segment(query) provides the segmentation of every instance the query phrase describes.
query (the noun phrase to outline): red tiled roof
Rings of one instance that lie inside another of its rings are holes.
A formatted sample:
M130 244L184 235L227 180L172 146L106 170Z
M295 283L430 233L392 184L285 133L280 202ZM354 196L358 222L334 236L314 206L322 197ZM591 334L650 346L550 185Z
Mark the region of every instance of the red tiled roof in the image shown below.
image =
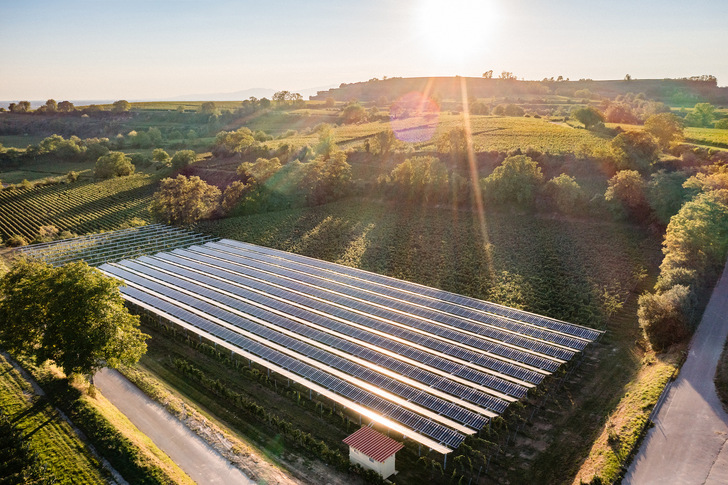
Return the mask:
M396 441L366 426L361 428L343 440L343 442L379 462L383 462L405 446L401 443Z

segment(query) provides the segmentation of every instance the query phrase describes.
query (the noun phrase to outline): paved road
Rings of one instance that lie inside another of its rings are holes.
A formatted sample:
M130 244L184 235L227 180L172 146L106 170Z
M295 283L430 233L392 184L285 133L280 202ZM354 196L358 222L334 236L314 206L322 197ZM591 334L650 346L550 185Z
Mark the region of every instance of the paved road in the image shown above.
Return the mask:
M95 375L94 382L104 396L124 414L186 473L199 484L253 484L240 470L233 466L206 443L155 402L149 398L117 371L104 369Z
M653 419L655 425L648 433L623 482L636 485L654 485L702 484L709 485L728 484L728 415L723 409L717 395L713 380L717 364L724 344L728 335L728 263L712 295L701 322L691 344L688 357L659 410Z

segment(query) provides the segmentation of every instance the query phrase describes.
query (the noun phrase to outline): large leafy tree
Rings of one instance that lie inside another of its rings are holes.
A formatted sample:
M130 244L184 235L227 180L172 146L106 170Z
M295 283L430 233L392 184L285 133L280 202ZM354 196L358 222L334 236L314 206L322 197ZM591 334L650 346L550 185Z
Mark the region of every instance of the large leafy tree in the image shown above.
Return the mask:
M697 103L691 112L686 115L685 120L688 125L698 127L711 127L715 117L715 107L709 103Z
M160 189L153 195L152 210L157 218L166 223L185 224L191 224L201 219L211 217L218 209L220 204L221 192L219 188L208 184L197 176L187 177L179 174L176 178L165 178L160 183Z
M446 167L437 157L414 157L406 160L393 169L389 177L390 183L400 197L406 197L412 200L430 201L443 200L447 199L449 188L449 175Z
M67 375L80 374L92 376L101 367L136 363L146 350L146 335L139 330L139 317L129 314L119 291L120 281L109 278L83 262L70 263L57 269L43 262L20 259L0 281L0 342L9 351L29 356L39 363L51 360L61 367Z
M131 161L123 152L113 151L101 157L97 160L95 167L94 176L100 178L110 178L118 176L126 176L134 173L135 168Z
M671 113L659 113L648 118L645 122L645 130L656 138L661 148L668 148L671 142L681 140L683 135L683 130L682 121L675 115Z
M115 101L112 105L112 112L117 113L122 113L127 112L131 109L131 105L128 101L124 100L117 100L119 101Z
M629 131L618 135L611 141L611 148L615 161L616 167L620 170L636 170L642 173L647 173L652 165L658 158L658 145L650 133Z
M486 197L499 203L515 203L521 205L526 205L532 203L536 194L543 182L544 176L537 162L525 155L517 155L506 158L487 178L482 180L483 191Z
M595 108L591 106L587 106L580 108L576 109L572 114L575 119L584 124L586 129L591 129L597 126L605 121L605 117L600 111Z
M621 170L614 175L608 182L608 187L604 197L608 201L616 201L620 202L629 209L635 210L645 206L647 202L645 193L646 187L645 183L640 174L634 170Z

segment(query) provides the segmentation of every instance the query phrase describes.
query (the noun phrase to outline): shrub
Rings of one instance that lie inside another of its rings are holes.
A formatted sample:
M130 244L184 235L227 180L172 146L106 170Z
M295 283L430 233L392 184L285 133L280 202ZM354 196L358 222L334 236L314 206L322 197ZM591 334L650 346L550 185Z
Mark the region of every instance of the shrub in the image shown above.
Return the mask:
M171 165L174 170L179 170L183 168L196 161L197 157L196 153L191 150L180 150L182 151L177 151L171 160Z
M17 247L24 246L28 244L27 240L22 236L20 235L12 235L7 239L6 244L9 247Z
M502 203L511 202L523 205L531 203L544 179L541 169L536 162L526 155L515 155L507 158L487 178L480 180L485 196L494 201Z
M683 341L690 333L689 327L690 319L694 305L690 289L682 285L676 285L662 293L653 294L649 293L643 294L639 299L638 317L640 325L653 348L657 351L663 350L675 343Z
M97 160L94 173L95 177L104 179L119 176L125 176L133 174L135 169L131 161L131 159L121 152L115 151L101 157Z
M649 133L629 131L618 135L611 141L611 147L617 169L622 170L636 170L642 173L648 172L651 166L658 159L658 146L654 139Z

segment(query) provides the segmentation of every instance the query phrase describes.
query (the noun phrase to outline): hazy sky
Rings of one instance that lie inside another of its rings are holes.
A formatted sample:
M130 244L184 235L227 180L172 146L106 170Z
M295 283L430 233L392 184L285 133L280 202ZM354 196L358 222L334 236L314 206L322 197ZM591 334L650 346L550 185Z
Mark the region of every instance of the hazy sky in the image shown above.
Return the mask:
M186 0L44 0L0 0L0 100L72 99L161 99L183 94L229 92L255 87L296 90L366 80L374 77L446 75L479 76L486 70L511 71L520 78L534 79L562 75L569 78L622 79L627 72L635 78L659 78L714 74L722 87L728 84L728 0L549 0L313 0L278 1Z

